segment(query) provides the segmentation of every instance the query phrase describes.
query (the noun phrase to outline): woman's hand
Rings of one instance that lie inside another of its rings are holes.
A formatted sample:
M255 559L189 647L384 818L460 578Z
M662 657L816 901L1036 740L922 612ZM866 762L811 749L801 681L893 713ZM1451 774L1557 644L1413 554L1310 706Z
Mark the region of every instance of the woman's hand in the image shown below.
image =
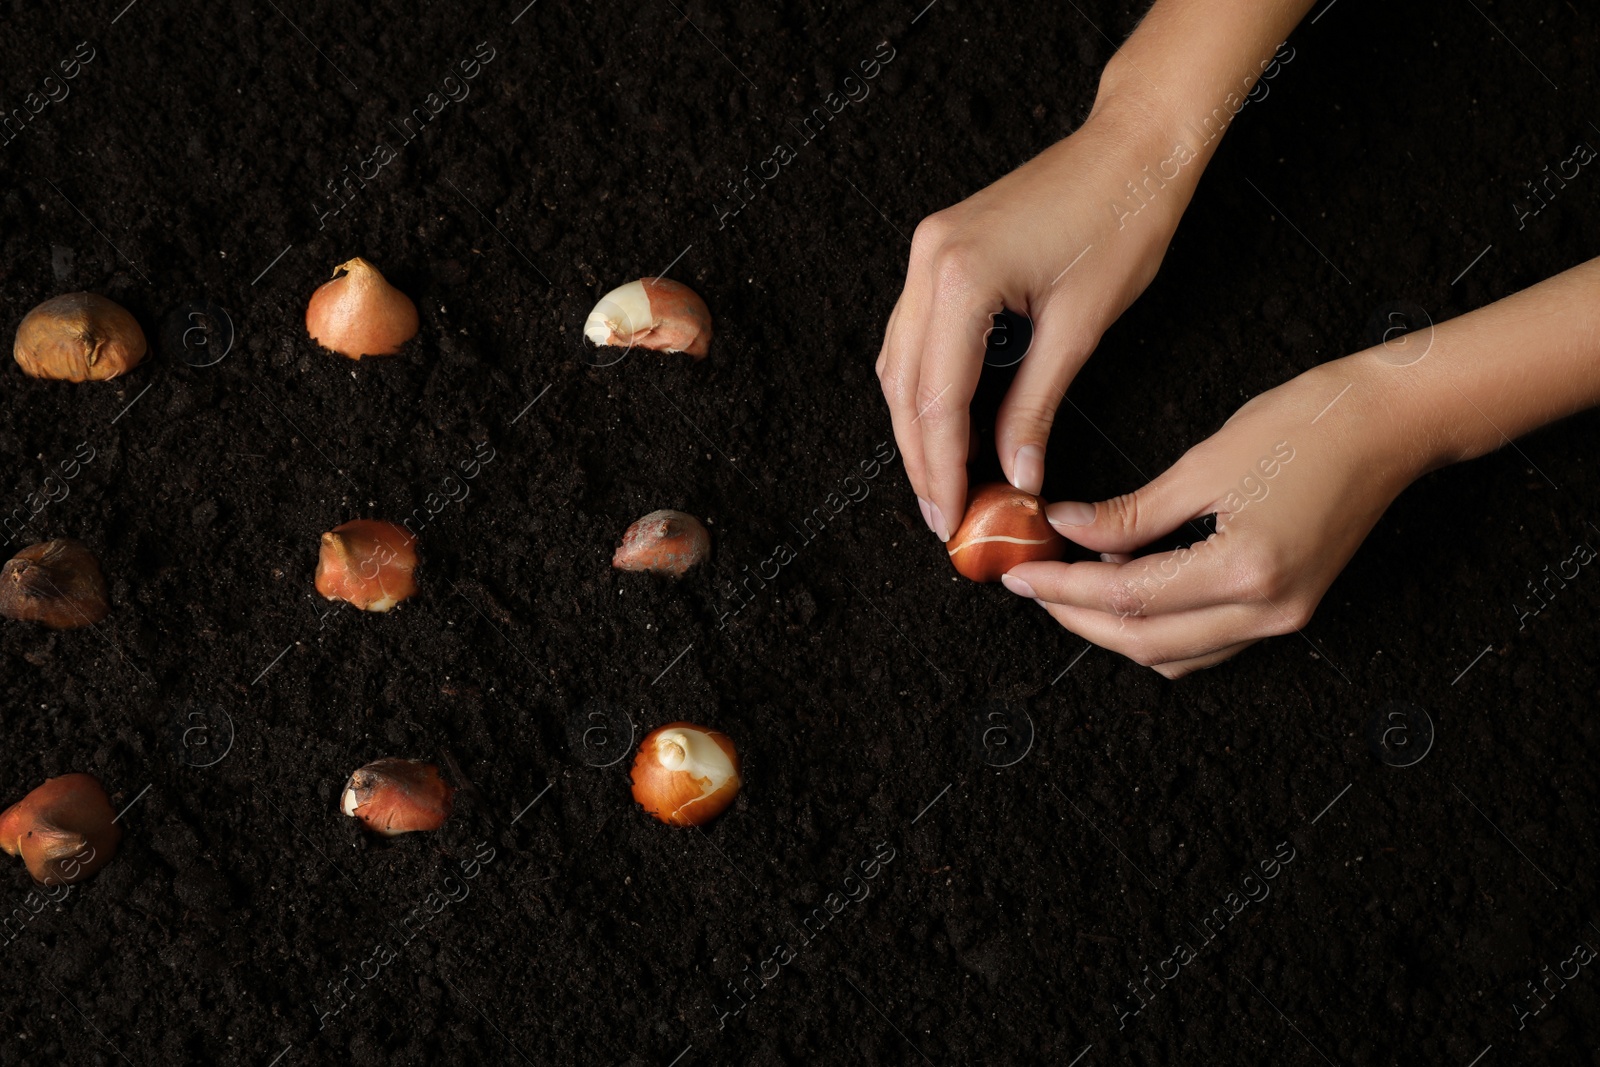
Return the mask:
M1031 563L1015 567L1002 580L1015 593L1036 599L1064 628L1174 679L1227 658L1262 638L1303 628L1326 591L1393 499L1414 479L1437 463L1440 434L1412 408L1406 372L1383 361L1378 349L1316 368L1248 402L1215 435L1191 449L1175 465L1140 490L1099 504L1056 503L1046 512L1060 534L1113 560L1109 562ZM1216 533L1186 549L1129 560L1125 555L1178 530L1190 520L1212 513L1217 515Z
M1030 563L1013 568L1002 580L1013 592L1037 599L1066 629L1175 678L1226 659L1259 639L1304 627L1327 589L1393 499L1418 476L1436 467L1481 456L1520 434L1600 403L1600 259L1595 259L1475 311L1312 370L1246 403L1215 435L1188 451L1175 465L1139 491L1098 504L1058 503L1046 509L1052 525L1063 535L1110 558L1104 562ZM1211 512L1217 515L1217 533L1186 549L1129 560L1128 554Z
M1038 494L1043 481L1045 445L1059 402L1107 327L1142 292L1156 273L1204 162L1195 156L1183 165L1145 106L1105 95L1080 130L965 201L925 218L914 234L905 287L890 318L876 369L891 410L894 432L926 522L941 540L948 540L964 514L970 426L968 408L981 373L991 316L1004 308L1031 316L1034 339L998 414L997 443L1001 465L1014 486Z
M916 228L903 292L890 318L877 367L906 469L929 527L945 542L959 525L965 508L970 425L968 410L980 373L991 316L1004 308L1033 318L1034 340L999 411L996 449L1011 484L1031 493L1041 491L1048 431L1067 387L1108 327L1151 282L1203 171L1247 97L1272 68L1274 52L1313 0L1157 0L1103 69L1095 106L1081 128L1025 165L957 205L928 217Z

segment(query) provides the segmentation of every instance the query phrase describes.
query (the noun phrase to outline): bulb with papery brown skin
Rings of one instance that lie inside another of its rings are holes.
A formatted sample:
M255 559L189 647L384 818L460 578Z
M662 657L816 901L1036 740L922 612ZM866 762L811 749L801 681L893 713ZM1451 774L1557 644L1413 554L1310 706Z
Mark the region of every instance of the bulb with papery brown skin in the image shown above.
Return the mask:
M96 558L86 546L75 540L59 539L27 547L0 568L0 615L13 620L38 622L53 629L71 629L96 624L108 616L110 608L105 581Z
M79 382L114 378L136 367L148 351L145 335L133 315L116 302L94 293L81 292L55 296L32 309L19 324L14 343L14 356L21 369L31 377Z
M79 881L95 873L114 856L122 834L103 786L92 776L81 772L51 778L0 814L0 848L12 856L21 855L32 878L43 884L64 884Z
M664 823L676 826L699 826L715 818L733 803L742 785L739 756L730 738L720 732L685 722L673 722L650 732L641 742L630 776L632 795L645 811Z
M346 815L360 819L368 828L384 836L395 836L409 832L438 830L448 818L452 808L454 789L443 780L436 765L417 760L385 757L363 766L351 775L341 796L341 810Z
M311 338L323 347L357 360L366 355L393 355L418 332L419 322L417 310L410 298L389 283L374 265L359 256L336 267L333 279L316 289L306 310L306 327Z
M1051 527L1044 513L1044 504L1039 498L1004 483L992 483L976 488L970 496L962 524L946 545L952 563L963 576L977 582L996 582L1011 568L1025 562L1063 559L1069 544Z
M653 350L687 353L698 360L706 356L712 335L711 317L703 299L690 288L670 279L654 278L635 281L613 290L600 299L586 320L585 335L592 344L604 347L640 347Z
M381 520L352 520L322 535L315 584L317 591L329 600L343 600L364 611L386 612L417 591L414 573L418 560L414 538L401 526Z
M651 572L678 578L706 558L710 551L709 534L699 520L684 512L667 509L650 513L630 525L614 554L612 565L618 570Z

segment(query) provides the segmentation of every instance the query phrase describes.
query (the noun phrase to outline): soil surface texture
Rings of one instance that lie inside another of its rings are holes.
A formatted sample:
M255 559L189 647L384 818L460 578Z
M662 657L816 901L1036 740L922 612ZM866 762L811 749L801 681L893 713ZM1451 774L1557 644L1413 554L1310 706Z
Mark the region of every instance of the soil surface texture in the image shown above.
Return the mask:
M927 1L367 4L12 1L0 49L0 314L8 328L56 293L93 290L128 307L150 338L147 362L110 383L34 381L7 362L0 420L5 557L50 537L81 539L102 561L113 608L90 629L0 624L0 805L68 771L95 774L121 814L121 851L95 876L47 899L16 860L0 864L0 1064L1134 1064L1600 1063L1595 624L1600 574L1546 581L1600 534L1599 416L1586 413L1415 484L1384 517L1306 627L1177 684L1071 635L1024 599L956 578L907 486L873 368L917 221L995 180L1083 122L1105 62L1145 4ZM1527 185L1600 136L1596 8L1568 0L1336 0L1290 37L1293 57L1235 120L1153 285L1108 334L1074 386L1051 439L1046 498L1097 500L1143 485L1260 391L1379 339L1391 319L1444 321L1600 254L1600 175L1587 166L1532 212ZM627 775L637 737L679 718L725 730L742 752L746 785L731 810L703 829L665 828L633 805ZM410 519L420 541L419 594L384 616L336 609L312 589L320 534L352 518ZM359 254L415 299L422 329L398 356L349 362L307 339L303 310L336 265ZM613 286L665 272L705 297L717 329L708 359L586 346L584 317ZM337 810L349 772L383 755L432 760L459 789L445 828L381 841ZM712 559L677 583L609 566L627 524L658 507L692 512L710 529ZM980 478L997 476L991 428L1009 372L996 367L979 390Z

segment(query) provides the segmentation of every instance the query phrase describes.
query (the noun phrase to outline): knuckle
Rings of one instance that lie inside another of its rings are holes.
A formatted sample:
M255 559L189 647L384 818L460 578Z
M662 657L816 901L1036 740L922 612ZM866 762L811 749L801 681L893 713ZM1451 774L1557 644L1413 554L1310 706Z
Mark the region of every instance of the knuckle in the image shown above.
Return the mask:
M1288 633L1297 632L1304 629L1310 622L1314 613L1314 606L1303 601L1297 600L1280 606L1280 619L1281 633Z
M1137 492L1131 492L1112 498L1104 503L1113 527L1120 532L1130 534L1135 532L1138 528L1139 498Z
M1279 555L1269 550L1257 550L1249 555L1233 574L1232 587L1237 599L1247 601L1264 601L1276 605L1291 592L1294 579L1293 571Z
M907 408L911 406L914 391L903 368L896 367L891 361L885 361L880 372L880 385L885 396L892 407Z
M918 417L923 423L937 425L946 421L952 413L949 398L949 386L941 387L929 382L920 383L915 392L915 405Z
M974 248L964 243L946 241L933 256L932 267L937 291L942 296L947 297L965 292L975 272L977 252Z
M952 228L947 215L943 212L937 212L922 219L915 228L912 239L912 254L929 254L941 245Z
M1274 561L1270 560L1257 566L1257 582L1260 595L1275 604L1279 604L1292 590L1293 575Z
M1122 618L1143 616L1148 608L1143 594L1133 581L1125 579L1116 583L1107 592L1105 610Z
M1004 425L1005 431L1012 440L1041 441L1048 438L1060 400L1058 395L1042 389L1028 389L1008 398L999 420Z

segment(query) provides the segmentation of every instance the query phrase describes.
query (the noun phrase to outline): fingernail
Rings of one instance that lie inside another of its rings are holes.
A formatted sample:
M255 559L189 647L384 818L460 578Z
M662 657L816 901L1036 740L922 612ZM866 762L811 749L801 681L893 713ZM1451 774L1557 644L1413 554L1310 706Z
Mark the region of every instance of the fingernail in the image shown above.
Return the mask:
M934 526L931 514L931 506L930 502L919 496L917 500L922 516L930 532L934 532Z
M1019 596L1037 600L1036 594L1030 585L1021 579L1009 574L1002 574L1001 581L1005 588Z
M1012 466L1013 472L1012 485L1021 491L1035 495L1039 494L1042 488L1044 469L1044 452L1042 446L1029 444L1021 447L1015 453Z
M1091 524L1095 517L1095 505L1078 502L1061 502L1049 506L1046 510L1046 517L1053 525L1074 527Z
M945 519L939 507L929 501L928 506L931 516L930 526L941 542L948 542L951 536Z

